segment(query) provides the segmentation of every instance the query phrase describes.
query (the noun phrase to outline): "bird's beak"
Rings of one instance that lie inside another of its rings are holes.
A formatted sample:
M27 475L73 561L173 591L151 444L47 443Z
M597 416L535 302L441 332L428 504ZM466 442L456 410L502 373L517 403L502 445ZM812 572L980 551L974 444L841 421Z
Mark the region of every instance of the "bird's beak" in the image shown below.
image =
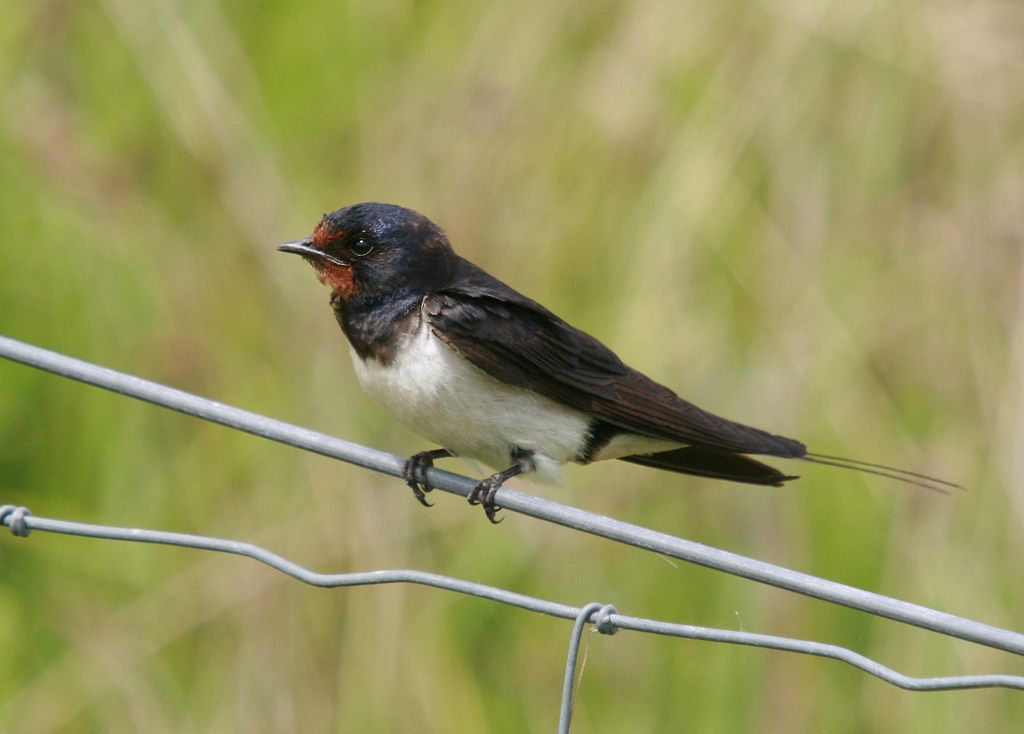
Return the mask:
M293 253L308 256L318 257L322 254L312 247L312 240L307 238L303 240L284 243L277 248L280 251Z
M278 250L284 252L298 254L309 260L323 261L327 261L344 266L350 265L327 253L312 246L312 240L308 238L303 240L284 243L278 246Z

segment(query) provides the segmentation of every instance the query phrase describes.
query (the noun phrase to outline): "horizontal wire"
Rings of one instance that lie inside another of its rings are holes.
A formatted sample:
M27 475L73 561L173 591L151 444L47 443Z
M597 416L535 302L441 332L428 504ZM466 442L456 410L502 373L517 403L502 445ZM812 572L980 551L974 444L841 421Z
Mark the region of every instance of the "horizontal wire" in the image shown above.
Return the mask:
M568 620L579 620L582 612L593 611L583 616L601 632L608 634L624 630L771 649L837 659L903 689L927 691L998 687L1024 690L1024 676L994 674L919 678L902 674L872 659L841 646L787 637L673 623L620 614L612 607L597 603L576 607L436 573L405 569L396 569L330 574L315 572L260 546L250 543L200 535L83 523L35 516L10 504L0 508L0 525L6 525L24 535L31 530L113 540L167 545L239 555L255 560L310 585L328 588L399 583L417 584L469 595ZM576 628L567 666L567 676L571 680L580 633ZM571 683L567 683L562 702L571 701Z
M494 499L502 508L556 524L805 595L1019 655L1024 655L1024 634L1008 630L772 564L541 498L502 486ZM405 458L217 402L170 387L0 336L0 356L28 365L253 434L390 475L401 476ZM431 487L465 497L477 485L474 479L431 467L426 474Z

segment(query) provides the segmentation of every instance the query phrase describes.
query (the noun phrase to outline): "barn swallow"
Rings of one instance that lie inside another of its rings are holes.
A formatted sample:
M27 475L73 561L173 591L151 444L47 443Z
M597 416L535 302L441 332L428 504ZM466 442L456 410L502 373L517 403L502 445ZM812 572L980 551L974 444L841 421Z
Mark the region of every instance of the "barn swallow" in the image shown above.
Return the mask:
M714 415L679 397L676 393L623 363L608 347L455 253L442 229L418 212L390 204L359 203L325 215L308 238L280 245L279 250L300 255L313 266L320 282L331 287L330 304L347 341L360 386L411 430L442 447L414 454L405 464L403 477L421 503L428 506L426 472L436 459L450 456L471 457L500 470L479 482L468 496L470 504L482 504L489 519L495 523L495 493L507 479L534 471L542 479L555 479L565 462L587 464L612 458L679 473L775 487L796 478L749 456L760 455L835 465L937 489L950 483L895 468L807 451L804 443Z

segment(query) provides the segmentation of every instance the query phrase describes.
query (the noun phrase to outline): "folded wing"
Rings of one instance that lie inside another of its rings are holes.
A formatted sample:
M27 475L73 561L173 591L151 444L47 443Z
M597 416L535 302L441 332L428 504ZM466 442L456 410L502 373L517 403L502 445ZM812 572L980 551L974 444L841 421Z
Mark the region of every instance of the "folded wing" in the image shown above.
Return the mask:
M726 453L761 454L784 457L801 457L807 450L801 442L725 419L701 409L628 366L598 340L569 325L542 306L520 294L463 259L456 284L428 296L424 306L429 323L436 335L482 370L505 383L533 390L551 399L587 413L598 420L633 433L676 441L696 448L690 453L667 452L646 457L625 457L629 461L677 471L748 481L774 485L789 477L756 462L750 462L771 471L773 475L749 465L730 464L720 455ZM660 465L652 459L661 455Z

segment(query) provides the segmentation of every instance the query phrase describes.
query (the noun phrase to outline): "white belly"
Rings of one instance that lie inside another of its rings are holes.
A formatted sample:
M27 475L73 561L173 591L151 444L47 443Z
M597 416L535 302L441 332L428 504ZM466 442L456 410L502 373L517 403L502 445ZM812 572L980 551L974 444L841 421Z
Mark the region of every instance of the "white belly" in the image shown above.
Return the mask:
M515 463L511 454L517 449L531 452L540 478L557 479L558 467L580 455L586 440L589 420L581 413L535 393L500 382L474 366L435 336L427 326L421 325L389 365L384 365L371 358L363 361L354 350L350 350L357 377L364 390L391 412L409 429L457 455L477 459L499 470L505 469Z

